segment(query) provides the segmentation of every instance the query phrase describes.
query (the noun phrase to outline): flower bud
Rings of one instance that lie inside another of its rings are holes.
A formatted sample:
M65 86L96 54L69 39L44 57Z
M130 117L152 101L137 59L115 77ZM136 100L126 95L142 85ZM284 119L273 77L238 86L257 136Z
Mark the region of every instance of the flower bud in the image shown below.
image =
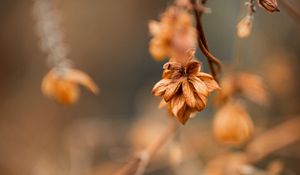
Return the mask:
M253 129L254 127L252 121L247 112L242 105L238 103L229 102L223 106L217 113L215 116L213 123L213 128L214 134L216 138L219 142L223 144L238 145L245 143L252 135Z
M271 13L273 12L277 12L275 11L279 12L280 11L278 7L277 0L258 0L259 5L266 10Z
M237 28L237 33L238 37L243 38L244 38L248 37L251 33L252 29L252 25L253 17L248 15L246 16L238 23Z

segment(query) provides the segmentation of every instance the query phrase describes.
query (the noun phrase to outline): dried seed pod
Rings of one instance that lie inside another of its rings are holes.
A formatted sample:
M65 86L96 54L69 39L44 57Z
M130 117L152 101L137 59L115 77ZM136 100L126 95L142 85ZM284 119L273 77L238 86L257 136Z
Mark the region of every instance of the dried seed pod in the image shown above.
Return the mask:
M254 127L252 121L244 107L239 103L235 102L229 102L223 106L216 114L214 118L213 125L213 131L217 141L223 144L235 145L239 145L244 143L249 140L249 139L252 135Z
M78 84L80 84L84 86L89 90L95 94L99 93L98 92L98 88L97 86L89 76L85 73L79 70L69 68L65 70L61 70L56 68L53 68L43 79L41 87L43 93L47 96L54 99L63 104L74 104L78 99L80 91L79 90Z
M277 0L258 0L259 5L266 10L271 13L274 12L278 12L280 11L278 7Z
M182 63L174 62L169 62L164 65L163 79L156 83L151 92L156 96L162 97L164 102L165 102L170 113L174 116L184 125L190 117L193 112L203 110L206 106L209 93L219 88L218 84L211 75L206 73L200 72L201 68L201 63L193 59L191 60L194 56L194 52L189 52L189 53L184 60L188 60L188 64L184 65Z
M237 33L238 37L242 38L246 38L246 37L250 36L252 29L253 16L248 15L246 16L238 23L237 28Z

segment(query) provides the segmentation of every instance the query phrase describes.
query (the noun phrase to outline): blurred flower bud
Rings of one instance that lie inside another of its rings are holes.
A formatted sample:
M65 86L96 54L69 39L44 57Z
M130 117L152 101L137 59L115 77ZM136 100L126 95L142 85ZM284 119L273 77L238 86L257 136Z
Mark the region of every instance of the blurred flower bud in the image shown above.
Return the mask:
M258 0L259 5L266 10L271 13L274 12L278 12L280 11L278 7L277 0Z
M217 113L215 116L213 123L213 128L214 134L216 138L219 142L224 144L239 145L246 142L251 137L253 130L254 127L252 121L247 112L241 104L234 102L229 102L223 106Z
M249 15L246 16L238 23L237 28L237 33L238 37L243 38L244 38L248 37L251 33L252 29L252 25L253 17Z

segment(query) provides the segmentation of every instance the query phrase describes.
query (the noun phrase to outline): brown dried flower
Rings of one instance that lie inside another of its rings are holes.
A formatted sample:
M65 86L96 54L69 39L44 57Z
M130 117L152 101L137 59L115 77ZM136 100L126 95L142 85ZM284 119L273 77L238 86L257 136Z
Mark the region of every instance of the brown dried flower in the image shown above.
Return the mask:
M226 144L239 145L246 142L252 135L254 127L252 121L244 107L239 103L235 102L229 102L223 106L216 114L214 118L213 124L213 128L214 134L217 140L221 143Z
M277 0L258 0L259 5L266 10L271 13L274 12L278 12L280 11L278 7Z
M206 73L200 72L201 68L200 62L194 60L194 51L188 53L188 57L183 60L188 60L186 64L171 61L167 63L163 66L164 70L163 75L163 79L160 81L153 87L152 92L155 96L159 96L162 97L166 104L170 113L174 116L184 125L190 117L191 113L203 110L206 106L209 93L219 88L219 86L212 76Z
M95 94L99 93L98 92L98 88L97 86L89 76L85 73L79 70L73 69L68 68L64 69L53 68L43 79L41 87L43 93L47 96L54 99L63 104L73 104L78 100L79 94L79 89L78 84L80 84L84 86L89 90Z
M246 37L250 36L252 29L253 16L249 15L246 16L238 23L237 28L237 33L238 37L242 38L246 38Z
M149 21L149 28L150 32L153 37L151 41L150 40L150 45L149 49L152 56L157 60L161 60L167 57L181 57L185 54L188 49L194 48L196 40L196 32L192 24L192 18L190 14L185 10L176 6L170 6L166 11L166 12L162 14L160 22L156 21Z
M268 93L267 93L265 85L262 79L259 75L251 74L252 73L238 72L240 73L230 74L226 76L222 79L220 84L222 88L222 89L218 94L216 98L216 104L219 105L227 101L231 97L239 93L250 100L258 104L263 105L267 105L268 103Z

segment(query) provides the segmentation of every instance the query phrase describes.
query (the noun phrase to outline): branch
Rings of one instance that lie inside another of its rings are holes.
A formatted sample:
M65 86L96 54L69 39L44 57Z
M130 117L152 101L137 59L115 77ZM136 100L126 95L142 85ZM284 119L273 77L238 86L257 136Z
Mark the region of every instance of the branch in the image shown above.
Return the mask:
M202 18L203 11L202 11L198 9L203 9L202 5L201 5L194 0L190 0L190 1L193 6L193 10L195 15L196 21L196 26L198 37L197 36L198 44L200 49L207 59L213 77L217 80L217 73L219 73L221 69L221 62L215 57L211 54L209 50L208 45L203 28L201 21L201 16ZM206 3L207 0L203 0L202 3L202 4Z
M300 14L299 9L298 11L289 0L281 0L282 4L287 10L287 11L290 15L294 17L294 19L298 21L299 23L300 21Z
M273 152L283 148L300 140L300 134L299 130L300 122L300 117L296 117L294 118L289 120L267 131L253 140L246 148L246 152L249 158L250 163L257 162L261 160Z
M172 120L170 120L170 122L168 126L164 132L159 135L159 139L158 137L148 148L141 152L137 154L122 168L114 175L142 175L145 171L147 167L151 160L154 156L160 149L170 138L177 130L178 126L176 122Z

